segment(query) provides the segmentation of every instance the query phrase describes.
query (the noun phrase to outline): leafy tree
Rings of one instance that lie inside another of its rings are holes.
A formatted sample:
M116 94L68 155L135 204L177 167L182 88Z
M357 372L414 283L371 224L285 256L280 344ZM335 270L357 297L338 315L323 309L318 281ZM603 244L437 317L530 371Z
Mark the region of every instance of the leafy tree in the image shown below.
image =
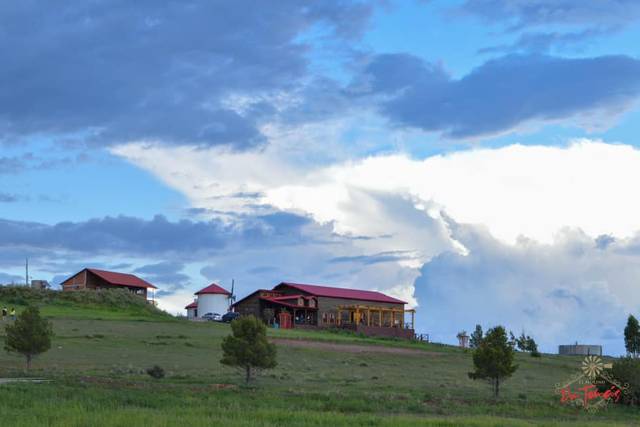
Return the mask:
M514 364L514 349L509 343L505 329L500 325L488 330L488 331L478 347L473 351L473 360L475 371L468 374L470 379L483 379L487 380L491 383L496 399L499 395L499 391L501 382L508 378L517 370L518 366Z
M477 324L473 333L471 334L470 339L470 347L473 348L477 348L482 340L483 338L483 331L481 325Z
M633 315L629 315L627 324L624 330L624 335L625 347L628 354L635 358L640 357L640 325L637 319Z
M53 335L52 326L50 322L40 316L39 308L33 306L29 306L21 313L13 323L6 326L6 332L5 349L10 352L14 351L25 356L27 369L31 368L31 362L34 357L49 350L51 346L51 339Z
M525 335L524 330L519 337L515 339L518 350L525 352L529 352L532 357L540 357L540 354L538 350L537 344L533 338L528 335Z
M256 369L268 369L273 368L277 365L276 358L276 346L268 341L266 335L266 327L264 323L254 316L247 316L234 320L231 324L232 334L224 338L222 343L223 357L220 363L230 366L238 367L245 370L245 380L248 385L251 380L252 371Z
M513 349L515 349L517 345L517 339L511 330L510 332L509 330L509 334L508 345ZM506 335L506 330L505 333Z

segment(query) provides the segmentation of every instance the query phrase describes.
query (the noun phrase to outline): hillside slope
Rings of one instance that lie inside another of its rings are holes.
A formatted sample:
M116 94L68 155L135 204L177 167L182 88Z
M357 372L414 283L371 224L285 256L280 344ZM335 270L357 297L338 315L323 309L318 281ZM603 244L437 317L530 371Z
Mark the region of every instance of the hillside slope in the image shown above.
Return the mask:
M18 311L28 304L34 304L40 307L44 316L60 318L90 319L167 320L172 320L173 317L147 302L142 298L120 289L97 291L88 290L71 292L65 292L50 290L41 290L17 286L0 286L0 306L15 307Z
M52 320L56 336L51 350L34 361L34 371L28 375L52 379L46 384L0 384L0 411L5 424L15 426L53 425L97 425L102 426L169 425L318 426L369 425L373 426L456 425L493 426L544 425L633 425L640 413L626 408L614 408L592 415L560 405L554 391L555 384L574 374L581 359L547 356L538 359L518 354L519 370L505 383L501 400L494 402L487 384L468 380L467 373L472 367L470 353L448 346L364 338L342 333L275 330L268 331L278 345L278 368L262 373L252 388L243 387L241 373L220 364L222 338L229 333L229 325L168 319L161 313L134 305L113 303L113 309L120 317L109 318L110 305L102 301L89 301L83 295L79 303L55 296L51 300L35 298ZM0 352L0 377L24 376L22 359L14 354ZM144 371L154 365L162 366L168 375L162 380L151 379ZM38 401L25 412L25 402ZM0 347L4 339L4 331L0 327ZM74 317L78 310L83 311L86 317Z

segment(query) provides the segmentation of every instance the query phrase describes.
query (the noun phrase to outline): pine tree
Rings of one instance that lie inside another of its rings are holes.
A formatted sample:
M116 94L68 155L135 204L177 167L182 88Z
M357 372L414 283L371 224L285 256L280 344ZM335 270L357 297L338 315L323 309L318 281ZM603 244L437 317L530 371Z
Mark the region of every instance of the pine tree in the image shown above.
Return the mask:
M476 349L479 345L483 338L483 331L481 325L477 324L473 333L471 334L470 339L470 347Z
M470 379L483 379L488 380L491 384L496 398L499 396L500 384L517 370L518 366L513 364L514 358L514 349L509 343L505 329L500 325L489 330L478 347L473 354L473 362L475 367L475 371L468 374Z
M637 319L633 315L629 315L627 324L624 330L624 335L625 347L628 354L635 358L640 357L640 325Z
M232 334L224 338L222 343L223 357L220 363L230 366L234 366L244 369L245 373L245 380L248 385L251 380L252 376L252 371L257 368L266 369L274 368L277 364L276 357L276 346L268 341L266 335L266 328L265 324L254 316L245 316L231 322Z
M6 326L6 332L5 349L10 352L14 351L25 356L27 369L30 369L32 360L36 356L49 350L51 346L51 339L53 335L51 323L40 316L39 308L33 306L29 306L18 316L14 323Z

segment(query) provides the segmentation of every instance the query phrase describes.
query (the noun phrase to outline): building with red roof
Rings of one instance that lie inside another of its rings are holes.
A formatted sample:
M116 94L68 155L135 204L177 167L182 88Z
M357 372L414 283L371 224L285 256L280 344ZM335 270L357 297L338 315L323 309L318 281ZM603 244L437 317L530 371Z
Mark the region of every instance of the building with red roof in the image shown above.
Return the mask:
M195 293L197 299L185 307L187 311L187 317L192 320L196 320L206 315L210 315L214 317L221 316L228 312L232 293L215 283L211 283L211 284L200 290Z
M135 294L142 296L146 299L148 295L148 291L157 289L154 285L132 274L122 273L96 269L90 268L85 268L67 279L61 283L62 291L72 291L88 289L98 290L105 289L126 289Z
M314 285L289 282L281 282L271 290L259 289L233 304L233 309L243 315L253 315L279 327L310 328L345 328L373 336L394 336L408 338L413 338L414 334L413 328L415 311L405 309L406 302L376 291L352 289L320 285ZM410 319L405 319L405 314L410 314Z

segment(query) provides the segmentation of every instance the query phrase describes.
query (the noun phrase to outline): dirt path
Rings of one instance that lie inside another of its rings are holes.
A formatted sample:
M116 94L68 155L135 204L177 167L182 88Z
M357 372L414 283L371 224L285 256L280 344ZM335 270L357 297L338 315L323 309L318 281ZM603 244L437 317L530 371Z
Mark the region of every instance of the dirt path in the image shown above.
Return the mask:
M280 338L274 338L270 340L277 344L294 347L317 349L348 353L376 353L399 354L408 354L430 356L439 356L441 353L425 351L418 349L414 349L398 347L391 347L363 344L364 345L352 344L341 344L332 342L314 341Z

